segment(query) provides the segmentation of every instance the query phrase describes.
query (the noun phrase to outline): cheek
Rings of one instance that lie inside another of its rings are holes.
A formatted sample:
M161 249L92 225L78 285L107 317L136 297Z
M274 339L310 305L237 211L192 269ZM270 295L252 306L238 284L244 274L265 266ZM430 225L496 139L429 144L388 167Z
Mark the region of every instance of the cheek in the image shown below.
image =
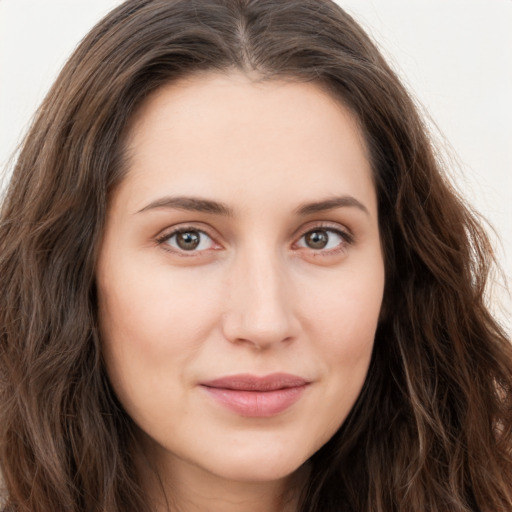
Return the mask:
M310 312L306 321L309 329L317 333L318 338L328 343L330 350L348 355L352 354L357 358L360 353L368 351L368 345L372 345L381 307L384 284L384 273L382 268L378 267L372 272L346 272L330 276L325 279L316 281L315 286L309 287L309 292L303 296L306 302L301 306L301 310Z
M327 401L339 406L332 411L332 421L339 425L344 419L355 402L365 381L372 353L375 335L381 307L385 273L376 266L377 271L362 278L360 273L346 273L339 278L332 279L314 293L309 293L307 308L311 313L308 327L315 341L316 353L325 371L327 388Z
M180 343L168 343L173 340L193 341L201 332L203 324L207 324L214 313L213 309L214 303L201 292L197 279L191 281L190 276L185 273L172 273L168 269L157 266L151 266L147 263L124 265L122 259L106 280L109 285L101 287L100 300L100 315L106 338L116 342L121 339L128 341L138 350L152 351L171 350Z
M215 302L208 297L198 293L198 288L189 281L186 276L173 275L171 279L166 279L163 270L155 267L149 270L146 264L144 274L126 269L121 258L108 274L108 279L98 282L99 315L103 354L109 378L119 398L129 413L136 416L136 403L146 403L158 388L161 392L165 386L175 393L180 387L175 384L184 380L183 373L198 352L216 314L214 308Z

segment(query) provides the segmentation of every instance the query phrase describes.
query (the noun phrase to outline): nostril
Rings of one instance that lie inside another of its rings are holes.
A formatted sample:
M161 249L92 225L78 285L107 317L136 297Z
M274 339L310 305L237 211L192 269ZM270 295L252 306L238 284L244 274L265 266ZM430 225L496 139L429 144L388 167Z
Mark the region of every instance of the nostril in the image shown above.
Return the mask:
M292 341L296 335L292 316L286 311L275 311L271 314L265 313L259 315L253 310L249 311L240 309L224 316L224 322L223 329L225 338L231 342L241 344L248 344L260 350L266 349L276 344L288 343Z

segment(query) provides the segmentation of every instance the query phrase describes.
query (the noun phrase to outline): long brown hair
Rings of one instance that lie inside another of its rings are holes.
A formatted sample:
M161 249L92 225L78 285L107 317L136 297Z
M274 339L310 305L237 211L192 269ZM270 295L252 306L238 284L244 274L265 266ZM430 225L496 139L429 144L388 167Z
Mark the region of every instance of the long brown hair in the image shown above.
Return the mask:
M21 512L142 512L150 510L130 455L134 426L113 395L103 366L96 319L95 263L110 191L121 181L124 170L123 134L135 109L160 85L200 70L241 70L265 80L284 78L315 82L353 110L366 137L374 170L386 267L385 299L368 376L356 405L336 435L311 458L312 476L302 496L302 512L337 512L512 511L512 350L505 334L489 313L483 297L493 255L487 237L472 213L450 187L412 100L367 35L350 16L330 0L128 0L99 23L80 44L44 101L22 147L2 209L0 221L0 459L5 488L5 510Z

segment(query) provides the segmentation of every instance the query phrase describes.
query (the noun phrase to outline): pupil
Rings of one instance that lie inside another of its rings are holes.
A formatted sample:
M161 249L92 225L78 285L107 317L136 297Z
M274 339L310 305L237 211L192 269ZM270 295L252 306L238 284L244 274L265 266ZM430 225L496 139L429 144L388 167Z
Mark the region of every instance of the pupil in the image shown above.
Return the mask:
M183 232L177 234L177 243L180 248L184 250L193 250L199 245L200 241L200 237L198 232L191 231L189 232Z
M312 231L306 235L306 242L309 247L315 249L322 249L327 245L328 241L328 235L326 231Z

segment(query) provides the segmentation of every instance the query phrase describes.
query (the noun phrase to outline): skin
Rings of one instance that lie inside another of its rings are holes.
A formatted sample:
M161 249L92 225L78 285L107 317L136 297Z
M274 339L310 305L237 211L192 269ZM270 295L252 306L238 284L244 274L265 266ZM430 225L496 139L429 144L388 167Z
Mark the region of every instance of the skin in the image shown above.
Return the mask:
M139 467L146 486L158 510L167 510L167 502L180 511L270 511L296 510L298 490L307 476L307 461L340 427L360 393L369 365L384 289L384 266L379 235L376 194L364 139L351 112L315 84L290 81L257 82L235 72L226 74L202 73L163 87L146 100L131 123L127 139L129 159L128 173L112 197L97 266L100 325L107 371L118 398L139 429L140 449ZM215 401L200 384L206 380L243 373L261 376L282 371L305 378L310 382L297 402L279 414L257 418L239 415ZM222 203L221 211L203 211L205 204L181 199L192 198ZM184 236L201 241L197 248L180 248ZM175 228L187 230L189 235L173 235ZM311 244L319 239L326 247Z

